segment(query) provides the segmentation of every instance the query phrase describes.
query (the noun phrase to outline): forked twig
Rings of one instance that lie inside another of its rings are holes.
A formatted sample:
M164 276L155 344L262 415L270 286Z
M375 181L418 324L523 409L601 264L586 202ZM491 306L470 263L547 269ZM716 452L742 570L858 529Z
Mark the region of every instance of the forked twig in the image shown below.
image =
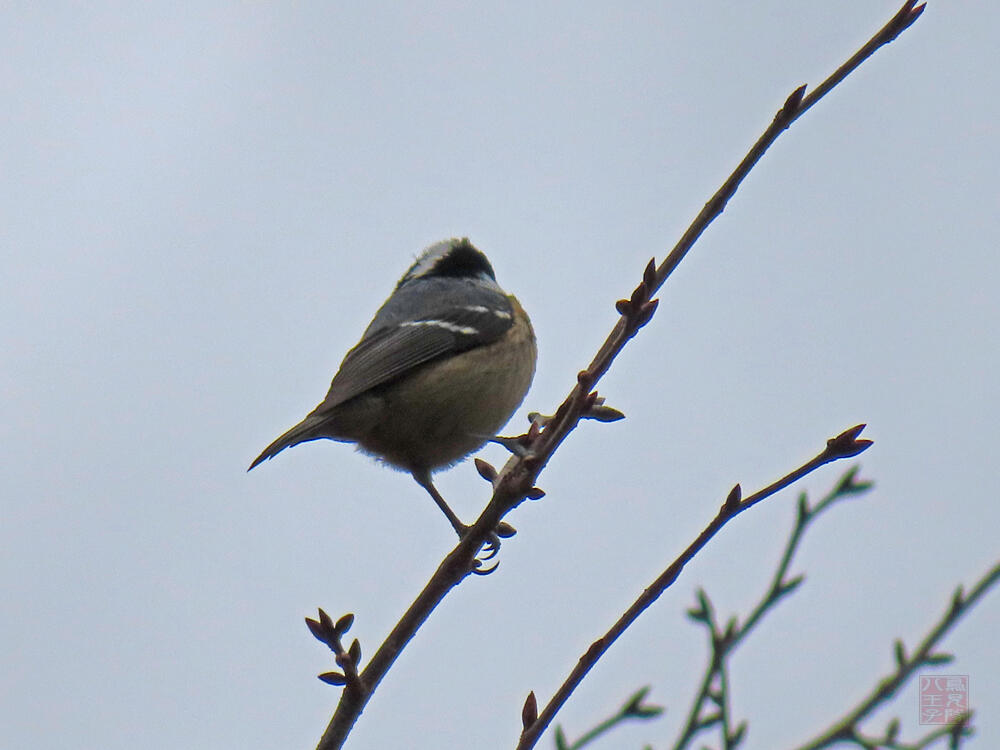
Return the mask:
M871 482L857 480L858 466L854 466L842 475L828 493L814 505L810 505L806 493L800 493L796 518L780 559L767 588L741 624L734 615L723 627L719 622L707 594L700 588L697 593L698 605L687 612L691 619L706 626L709 636L710 658L683 726L673 747L678 750L688 747L699 733L720 724L723 741L735 747L744 730L730 727L728 692L727 658L758 624L767 613L798 588L804 579L804 574L788 578L788 570L806 531L817 518L838 501L867 492L872 486ZM720 683L717 691L713 686L717 677Z
M592 643L535 721L523 730L516 750L526 750L534 746L555 715L586 675L609 648L625 631L679 576L685 566L723 527L737 516L822 466L836 460L855 456L870 447L871 441L857 439L864 425L860 425L844 432L828 441L826 449L777 481L742 500L739 484L735 486L712 520L695 540L652 582L602 637Z

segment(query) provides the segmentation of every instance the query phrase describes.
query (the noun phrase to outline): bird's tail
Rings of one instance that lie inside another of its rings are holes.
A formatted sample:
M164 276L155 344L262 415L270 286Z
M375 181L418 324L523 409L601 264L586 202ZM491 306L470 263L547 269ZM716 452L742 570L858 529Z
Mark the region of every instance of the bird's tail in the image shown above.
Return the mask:
M272 458L286 448L302 442L318 439L324 436L319 428L325 420L321 417L311 414L298 424L290 429L275 440L252 462L247 471L250 471L265 460Z

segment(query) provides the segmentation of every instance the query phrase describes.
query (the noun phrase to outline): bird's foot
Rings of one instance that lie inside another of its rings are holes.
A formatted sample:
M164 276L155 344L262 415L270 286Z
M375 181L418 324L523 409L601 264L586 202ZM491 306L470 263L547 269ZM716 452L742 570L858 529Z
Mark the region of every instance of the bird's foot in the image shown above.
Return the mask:
M517 529L505 522L500 522L494 531L490 532L475 558L473 573L480 575L487 575L493 572L499 566L499 562L488 568L483 568L483 563L496 557L501 547L501 539L513 537ZM472 528L466 527L465 534Z

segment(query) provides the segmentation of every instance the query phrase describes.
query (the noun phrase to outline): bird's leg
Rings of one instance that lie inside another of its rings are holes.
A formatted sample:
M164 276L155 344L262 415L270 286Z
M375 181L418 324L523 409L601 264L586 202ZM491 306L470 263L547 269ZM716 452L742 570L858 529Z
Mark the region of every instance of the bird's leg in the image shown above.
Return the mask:
M429 494L447 518L460 538L464 537L469 527L462 523L455 513L451 509L433 484L431 477L430 472L425 470L411 472L413 477Z
M461 540L471 527L465 525L451 509L433 484L429 470L412 471L413 479L425 489L448 519ZM500 544L500 536L492 531L485 546L487 552L483 560L488 560L495 556L499 550Z

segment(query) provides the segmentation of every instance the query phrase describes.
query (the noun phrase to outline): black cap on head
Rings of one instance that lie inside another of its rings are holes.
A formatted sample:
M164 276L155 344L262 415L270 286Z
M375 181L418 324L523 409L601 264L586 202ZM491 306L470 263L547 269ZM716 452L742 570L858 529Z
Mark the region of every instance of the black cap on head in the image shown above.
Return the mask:
M400 281L398 286L420 278L443 277L477 279L488 279L495 282L495 276L492 266L484 254L472 245L468 238L444 240L427 248L417 259Z

